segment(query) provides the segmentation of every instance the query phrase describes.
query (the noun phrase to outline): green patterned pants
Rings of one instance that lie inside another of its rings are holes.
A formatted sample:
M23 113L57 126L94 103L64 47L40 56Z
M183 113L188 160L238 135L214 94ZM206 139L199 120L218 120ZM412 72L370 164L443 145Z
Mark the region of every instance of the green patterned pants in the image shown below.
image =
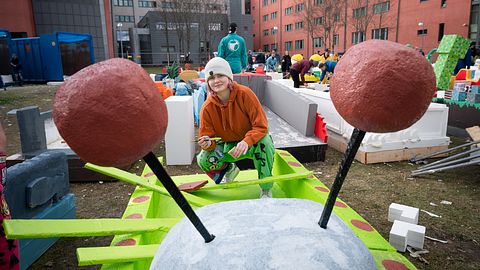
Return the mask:
M200 168L211 178L217 183L219 183L230 163L248 158L252 159L255 167L258 173L258 178L261 179L272 175L272 171L275 149L270 135L266 135L259 141L248 149L247 153L235 159L228 152L237 145L238 142L218 142L216 148L211 151L202 150L197 156L197 162ZM260 185L262 189L266 190L272 187L274 183L266 183Z

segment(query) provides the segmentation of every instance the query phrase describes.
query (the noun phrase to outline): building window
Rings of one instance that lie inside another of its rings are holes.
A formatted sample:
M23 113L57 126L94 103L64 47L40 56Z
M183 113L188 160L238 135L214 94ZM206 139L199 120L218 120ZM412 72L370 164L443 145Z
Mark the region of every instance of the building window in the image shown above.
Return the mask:
M285 8L285 15L288 15L293 13L293 7L287 7L289 8Z
M133 7L133 0L113 0L113 5L116 6L122 6Z
M444 35L445 24L444 23L440 23L439 26L438 38L438 42L440 42L442 39Z
M160 48L160 52L164 53L171 52L175 52L175 46L161 46Z
M304 41L302 40L296 40L295 43L295 49L298 50L303 49L304 43Z
M271 50L277 50L277 45L275 44L271 44Z
M175 7L175 3L173 2L166 2L162 1L161 4L162 4L162 8L165 9L174 9Z
M266 29L264 30L263 31L263 36L268 36L269 35L269 31L270 30Z
M268 14L266 15L263 16L263 21L268 21L269 15Z
M334 34L333 37L333 46L338 46L339 42L339 36L338 34Z
M353 9L353 17L355 18L359 18L363 17L367 15L367 8L366 6L364 7Z
M322 17L316 17L314 20L315 25L322 25L323 23L324 18Z
M417 30L417 35L427 35L427 29L419 29L421 30Z
M268 44L263 46L263 50L264 52L268 52L269 50L269 45Z
M314 0L314 5L319 5L323 4L323 0Z
M277 12L273 12L272 14L271 12L271 19L276 19L277 17L278 12L277 14Z
M138 7L151 8L155 8L157 7L157 3L154 1L138 1Z
M267 0L263 0L263 6L267 6L269 1Z
M272 4L277 2L277 0L271 0L271 2Z
M380 14L378 13L388 12L390 7L390 2L388 1L380 3L374 5L373 8L374 15L375 14Z
M315 37L317 38L313 38L313 44L314 48L321 48L323 43L323 38L321 37Z
M285 42L285 46L284 47L286 48L284 49L288 51L292 50L292 41L287 41L289 42Z
M442 0L441 3L441 8L446 8L447 4L446 5L446 0Z
M339 13L335 13L334 16L334 22L339 22L340 21L340 17L341 18Z
M365 41L366 37L365 32L358 31L360 32L352 32L352 44L357 44L361 42Z
M271 34L273 35L277 34L278 31L279 30L274 28L276 27L272 28L271 29Z
M246 0L244 3L245 14L247 14L245 15L251 14L251 9L252 9L255 7L251 8L251 2L250 0Z
M295 29L303 29L303 22L296 22L295 25Z
M372 39L375 39L388 40L388 28L378 28L376 29L372 29Z
M132 22L133 24L134 20L134 16L117 15L115 15L115 21L118 22Z
M299 3L301 4L297 4L295 8L296 12L297 12L301 11L305 9L305 7L304 3Z
M289 32L292 31L293 27L293 24L287 24L289 25L285 25L285 32Z

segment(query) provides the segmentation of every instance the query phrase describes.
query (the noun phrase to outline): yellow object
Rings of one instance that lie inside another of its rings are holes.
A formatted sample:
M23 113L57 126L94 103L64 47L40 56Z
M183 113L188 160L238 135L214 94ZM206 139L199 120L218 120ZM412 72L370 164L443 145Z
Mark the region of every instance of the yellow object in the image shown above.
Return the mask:
M335 54L329 56L327 59L328 60L338 62L339 58L337 53L333 53Z
M321 61L321 56L318 54L313 54L310 58L309 60L317 61Z
M292 56L291 59L298 62L298 61L302 61L303 60L303 56L300 54L296 54Z

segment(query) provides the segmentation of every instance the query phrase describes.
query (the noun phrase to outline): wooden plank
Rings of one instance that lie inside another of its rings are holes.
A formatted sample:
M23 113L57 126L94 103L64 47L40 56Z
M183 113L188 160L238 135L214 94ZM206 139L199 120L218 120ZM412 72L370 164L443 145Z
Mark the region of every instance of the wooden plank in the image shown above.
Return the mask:
M159 248L159 244L153 244L149 245L129 246L96 247L90 248L77 248L77 257L79 266L85 266L101 264L106 264L127 262L131 262L143 260L149 260L153 258Z
M7 238L10 239L43 238L62 237L108 236L122 234L147 232L161 230L167 231L180 220L173 218L158 218L156 219L64 219L60 220L52 219L51 220L41 219L37 220L31 219L24 220L20 219L4 220L3 224Z
M466 131L472 139L474 141L476 141L480 140L480 126L475 126L467 128L466 127ZM480 147L480 144L477 144L476 146L477 148Z
M87 163L85 166L87 169L98 172L125 182L140 186L159 193L163 195L170 196L168 192L163 186L159 186L148 182L145 178L140 177L136 175L113 167L105 167ZM196 206L201 207L213 203L210 201L202 198L185 192L182 192L183 195L188 202Z
M416 155L426 155L434 152L448 149L448 144L443 146L439 146L416 148L402 149L381 151L377 152L367 152L359 150L358 151L355 157L356 160L364 164L369 164L387 162L408 160ZM341 136L333 133L329 133L328 145L336 150L340 152L345 152L348 144L347 140ZM447 156L445 155L439 155L438 157Z

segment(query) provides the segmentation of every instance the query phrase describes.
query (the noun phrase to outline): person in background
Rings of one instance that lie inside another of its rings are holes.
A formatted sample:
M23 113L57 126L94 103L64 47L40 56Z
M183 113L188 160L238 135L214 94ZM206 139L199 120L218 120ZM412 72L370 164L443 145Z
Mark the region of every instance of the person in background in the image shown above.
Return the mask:
M20 61L17 55L15 54L13 54L10 60L10 65L12 69L12 73L13 79L16 85L21 86L23 85L23 80L21 72L21 66Z
M264 66L265 62L265 54L261 51L263 50L259 49L257 54L256 57L255 63L258 64L263 64Z
M464 68L470 69L470 66L472 66L472 56L474 52L475 48L475 42L471 42L470 46L462 59L459 59L456 66L454 71L454 75L458 74L458 72L462 69L466 69Z
M301 83L306 86L305 75L305 74L309 72L310 68L315 67L319 65L319 62L317 61L304 59L292 65L290 69L290 75L291 75L294 82L294 86L295 88L299 88Z
M281 68L283 75L284 79L285 77L289 71L292 64L291 59L291 58L288 51L285 51L285 53L283 57L282 56L281 64Z
M6 136L0 123L0 177L1 181L0 188L0 269L20 269L19 258L19 246L17 240L7 240L5 234L3 224L3 219L10 219L11 215L4 195L4 191L6 180L6 174L7 170L6 165Z
M247 71L252 71L253 69L254 60L253 59L253 54L252 50L249 50L248 53L247 61L248 61Z
M245 41L242 37L236 34L237 27L236 23L231 23L229 27L229 34L223 38L220 42L218 46L218 56L226 60L229 64L234 74L240 73L246 69L248 61L246 48Z
M190 85L182 80L180 80L175 86L173 89L174 91L174 95L177 96L188 96L192 94L192 89Z
M269 72L275 72L278 64L277 56L276 51L274 48L271 52L271 54L266 61L266 71Z
M320 62L323 63L325 63L328 59L330 55L329 49L327 47L324 52L321 56Z
M233 74L227 62L223 59L218 57L210 60L205 67L207 87L209 94L200 112L200 124L198 134L198 144L202 150L197 156L197 162L199 166L216 184L233 181L240 171L234 162L247 158L252 159L258 174L259 180L272 175L273 162L275 150L272 139L268 133L268 124L266 115L257 97L251 89L233 81ZM272 198L271 190L273 183L260 184L262 191L259 198ZM211 137L221 137L221 141L212 141Z
M329 60L324 63L320 63L319 66L319 67L322 71L322 73L320 77L320 81L321 83L324 79L327 73L327 72L334 73L334 69L335 69L337 62L335 61L331 61Z

